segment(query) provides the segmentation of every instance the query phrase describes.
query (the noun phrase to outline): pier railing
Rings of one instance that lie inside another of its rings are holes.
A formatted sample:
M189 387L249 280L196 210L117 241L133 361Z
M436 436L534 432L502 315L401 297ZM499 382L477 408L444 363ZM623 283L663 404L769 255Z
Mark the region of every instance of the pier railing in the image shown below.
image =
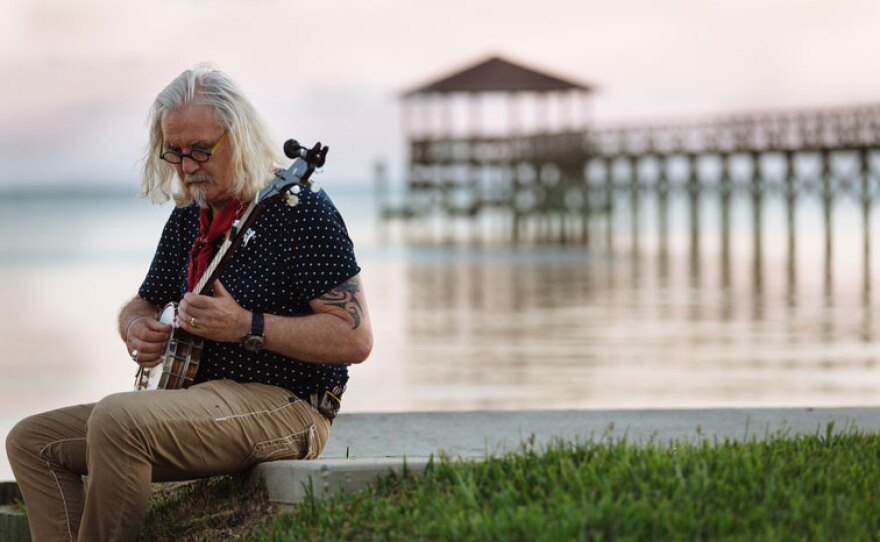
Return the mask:
M815 193L828 200L838 193L851 193L870 207L880 184L880 104L846 107L733 115L693 121L610 127L552 133L459 137L424 137L411 140L407 191L401 208L385 207L385 216L477 217L486 210L499 210L511 216L514 241L531 220L577 223L584 239L588 237L590 217L610 211L614 192L685 188L692 193L714 188L723 191L747 190L754 194L777 191L790 198L800 193Z
M872 148L880 145L880 104L860 106L739 115L689 122L599 129L586 135L588 149L598 156L640 156L646 154L668 155L673 154L718 154L780 152L815 152Z
M731 116L687 122L609 127L585 131L522 135L450 138L423 138L410 141L411 163L419 165L439 165L461 163L476 165L504 164L521 160L544 160L600 158L714 154L821 152L880 148L880 104L854 107L821 109Z

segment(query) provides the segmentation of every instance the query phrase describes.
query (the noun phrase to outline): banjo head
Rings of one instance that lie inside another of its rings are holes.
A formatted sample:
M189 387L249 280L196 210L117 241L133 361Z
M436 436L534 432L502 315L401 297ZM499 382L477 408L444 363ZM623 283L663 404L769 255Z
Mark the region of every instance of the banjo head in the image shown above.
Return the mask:
M176 328L177 328L177 312L178 304L175 302L171 302L165 306L160 314L159 319L161 323L169 324Z

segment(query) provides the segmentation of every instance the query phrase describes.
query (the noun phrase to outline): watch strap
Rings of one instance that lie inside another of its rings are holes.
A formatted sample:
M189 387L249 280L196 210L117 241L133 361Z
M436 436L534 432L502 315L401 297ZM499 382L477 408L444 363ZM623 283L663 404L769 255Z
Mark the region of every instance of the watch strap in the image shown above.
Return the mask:
M253 336L264 337L264 314L260 311L252 311L252 318L250 335Z

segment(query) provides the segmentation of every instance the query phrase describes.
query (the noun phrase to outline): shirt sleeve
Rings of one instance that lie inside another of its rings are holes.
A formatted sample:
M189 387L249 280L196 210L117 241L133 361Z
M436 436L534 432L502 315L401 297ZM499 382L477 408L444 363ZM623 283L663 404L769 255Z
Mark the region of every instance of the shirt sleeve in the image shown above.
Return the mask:
M289 263L295 294L303 303L317 298L359 273L361 269L356 260L353 243L348 234L344 220L330 199L323 190L313 193L306 189L300 195L298 204L289 208L288 215L290 220L293 246L292 254Z
M182 235L183 209L175 208L165 225L150 267L146 276L138 291L139 296L148 301L153 305L160 308L173 301L179 301L181 296L182 266L185 262L187 253L182 244Z

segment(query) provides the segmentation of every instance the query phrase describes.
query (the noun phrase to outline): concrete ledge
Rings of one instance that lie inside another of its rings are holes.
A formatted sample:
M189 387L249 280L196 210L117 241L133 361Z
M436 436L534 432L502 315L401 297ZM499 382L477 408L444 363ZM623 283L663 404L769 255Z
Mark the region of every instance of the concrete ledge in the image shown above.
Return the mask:
M21 499L21 494L15 482L0 482L0 541L7 542L27 542L31 540L26 515L21 512L15 504L16 499Z
M348 493L360 490L375 482L379 477L392 473L400 475L419 476L423 474L429 462L429 457L404 458L400 457L376 457L372 458L337 459L323 459L304 461L277 461L260 464L250 472L251 479L261 479L265 482L270 501L284 505L293 505L302 502L306 497L310 488L316 497L323 498L342 493Z
M400 456L429 456L442 451L453 457L486 457L522 449L523 443L532 443L538 448L556 439L575 441L596 440L608 435L614 438L624 437L633 442L644 443L651 440L665 442L671 439L701 440L705 438L759 439L776 434L788 435L824 433L828 423L834 423L835 433L855 429L866 432L880 432L880 408L753 408L638 410L543 410L341 414L334 422L330 438L320 458Z
M418 475L423 473L429 457L443 455L455 459L478 459L522 450L524 445L539 449L556 439L579 441L624 437L635 443L666 442L672 439L696 440L709 439L761 439L768 436L824 433L828 425L833 423L835 432L854 430L880 432L880 408L812 408L774 409L600 410L433 412L358 414L342 414L335 420L329 441L320 459L311 461L279 461L262 464L254 468L251 475L265 481L271 501L285 505L301 503L309 486L318 498L360 490L388 472L402 473L405 460L408 473Z
M17 510L14 506L8 505L0 505L0 539L4 542L28 542L31 540L26 516Z

